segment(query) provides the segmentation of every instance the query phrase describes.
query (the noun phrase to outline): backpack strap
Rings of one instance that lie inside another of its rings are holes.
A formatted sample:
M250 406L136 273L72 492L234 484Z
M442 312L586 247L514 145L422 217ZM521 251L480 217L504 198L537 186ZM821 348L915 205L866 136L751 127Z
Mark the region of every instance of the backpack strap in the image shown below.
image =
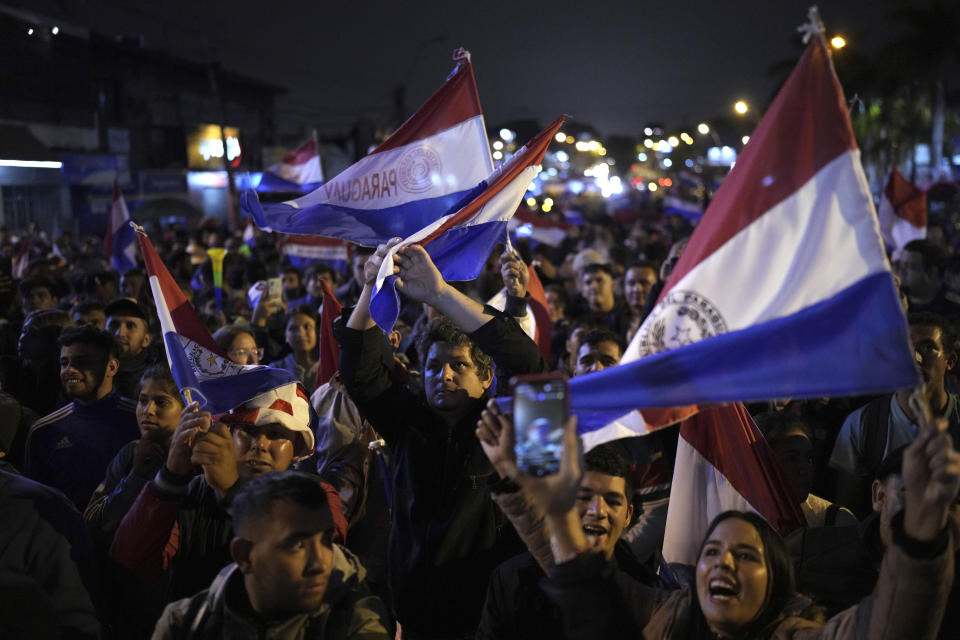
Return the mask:
M868 475L872 478L883 459L887 442L891 412L890 403L893 401L890 396L884 396L867 404L860 418L860 434L861 458L866 464Z

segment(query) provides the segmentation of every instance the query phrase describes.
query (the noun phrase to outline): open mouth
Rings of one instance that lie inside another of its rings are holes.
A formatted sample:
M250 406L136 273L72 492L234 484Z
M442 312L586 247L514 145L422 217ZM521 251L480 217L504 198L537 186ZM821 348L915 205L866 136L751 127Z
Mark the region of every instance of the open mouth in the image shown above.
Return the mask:
M607 529L603 526L592 524L587 524L582 526L583 531L590 542L594 542L608 533Z
M738 597L740 592L740 587L735 581L724 578L715 578L710 580L708 586L708 590L711 600L718 602L725 602L730 601Z

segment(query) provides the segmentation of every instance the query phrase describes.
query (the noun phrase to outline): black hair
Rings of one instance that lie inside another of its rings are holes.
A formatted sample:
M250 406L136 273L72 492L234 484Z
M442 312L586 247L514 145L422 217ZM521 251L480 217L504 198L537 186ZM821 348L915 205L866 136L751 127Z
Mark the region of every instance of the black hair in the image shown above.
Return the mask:
M737 518L753 526L759 535L763 550L764 561L767 569L768 586L766 599L759 613L747 626L743 631L747 637L752 637L775 621L781 614L787 604L795 597L796 585L794 565L786 544L782 537L757 513L728 510L717 515L710 524L700 546L698 554L698 561L711 534L720 523L731 518ZM699 600L696 601L701 620L703 615L699 605Z
M23 328L29 326L34 329L40 329L46 327L64 327L73 325L73 320L68 312L58 309L45 309L31 312L26 317L23 323Z
M217 329L212 336L217 345L226 353L230 348L237 336L245 333L251 335L256 343L256 335L251 326L240 324L228 324Z
M422 367L426 368L427 356L432 345L437 342L444 342L451 346L461 346L468 347L470 351L470 356L477 370L477 376L483 381L493 369L493 359L479 348L475 343L448 318L442 316L431 321L424 332L418 335L416 341L417 353Z
M96 311L106 312L105 311L106 306L101 302L97 300L84 300L75 304L70 311L72 315L77 313L84 314Z
M545 292L552 292L557 294L560 304L566 311L569 307L570 301L569 295L563 286L556 284L550 284L545 287Z
M632 465L624 453L621 445L614 441L595 446L584 455L584 470L597 472L612 476L624 478L625 484L624 490L627 503L632 502L633 494L633 488Z
M782 411L767 411L754 417L755 422L769 444L773 445L792 431L799 430L812 442L813 438L812 432L803 420L795 415Z
M891 475L902 475L903 456L906 449L909 445L904 445L895 449L885 456L878 466L875 476L876 480L883 482Z
M301 269L295 266L291 265L286 265L288 266L283 267L281 271L282 274L294 273L298 276L298 281L303 281L303 273Z
M321 274L327 274L335 283L337 279L336 271L328 264L318 262L310 265L304 272L304 282L311 279L311 278Z
M58 343L60 349L75 344L87 344L99 350L107 358L120 358L121 347L112 334L104 330L100 330L91 325L85 325L76 327L65 327L60 336Z
M301 304L293 307L285 314L284 326L297 315L306 315L312 318L316 324L318 321L318 316L315 309L309 305Z
M617 345L622 356L625 349L625 343L622 337L618 334L606 328L596 328L583 335L580 340L578 349L585 345L596 346L604 342L612 342Z
M231 516L234 530L241 536L247 524L269 514L274 501L287 500L306 508L330 510L326 492L320 484L318 477L295 471L273 471L247 481L234 497L228 510Z
M955 352L956 330L952 322L945 317L937 313L922 311L914 311L908 313L908 324L911 326L934 326L940 329L941 333L941 342L944 349L947 354Z
M170 369L166 362L159 362L148 367L141 376L138 385L138 393L148 379L161 383L165 391L175 398L180 398L180 391L178 386L173 377Z
M625 272L635 268L648 268L653 270L658 280L660 267L659 263L649 260L638 260L631 263L626 267Z
M938 277L942 276L947 262L947 256L944 249L930 241L925 239L918 239L908 242L903 248L903 252L912 252L922 255L925 270L934 267Z

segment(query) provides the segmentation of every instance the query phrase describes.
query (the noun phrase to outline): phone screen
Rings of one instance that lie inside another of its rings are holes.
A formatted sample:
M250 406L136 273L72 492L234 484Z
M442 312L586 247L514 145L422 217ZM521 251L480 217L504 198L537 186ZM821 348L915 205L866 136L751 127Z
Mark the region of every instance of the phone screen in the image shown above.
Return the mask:
M514 388L513 401L513 414L515 430L515 450L518 465L524 472L538 476L549 475L558 472L562 446L563 423L566 417L566 383L561 378L541 381L519 381Z
M282 295L282 278L271 278L267 280L268 286L268 298L280 298Z

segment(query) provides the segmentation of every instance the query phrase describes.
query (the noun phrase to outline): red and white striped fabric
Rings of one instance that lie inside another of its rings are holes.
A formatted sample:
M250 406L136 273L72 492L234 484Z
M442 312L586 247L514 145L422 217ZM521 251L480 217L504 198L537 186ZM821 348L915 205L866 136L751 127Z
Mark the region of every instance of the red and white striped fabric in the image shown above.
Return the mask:
M681 424L663 547L663 558L670 563L695 564L700 546L709 524L716 515L727 510L753 511L758 513L783 535L805 525L802 511L789 489L772 451L742 404L737 404L703 410Z
M896 256L908 242L926 237L927 214L926 205L926 194L907 180L895 167L889 177L878 208L878 217L883 238Z

